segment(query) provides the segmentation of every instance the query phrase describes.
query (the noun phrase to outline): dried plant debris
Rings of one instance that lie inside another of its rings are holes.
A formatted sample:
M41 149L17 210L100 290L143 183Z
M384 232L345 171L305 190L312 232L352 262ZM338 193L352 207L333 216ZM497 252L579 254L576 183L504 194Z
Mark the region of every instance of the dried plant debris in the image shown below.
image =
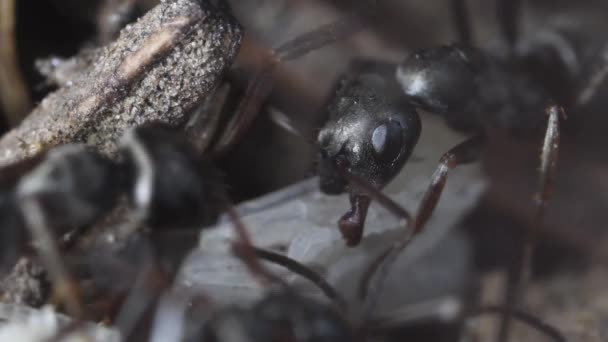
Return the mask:
M237 21L208 3L191 0L167 0L162 2L134 24L126 26L116 41L100 50L99 56L87 71L76 77L67 85L45 98L20 126L11 131L0 140L0 164L5 165L57 145L82 141L108 155L112 155L116 149L115 143L125 129L149 122L162 122L174 125L185 124L188 115L216 86L226 68L230 66L239 48L241 39L241 29Z

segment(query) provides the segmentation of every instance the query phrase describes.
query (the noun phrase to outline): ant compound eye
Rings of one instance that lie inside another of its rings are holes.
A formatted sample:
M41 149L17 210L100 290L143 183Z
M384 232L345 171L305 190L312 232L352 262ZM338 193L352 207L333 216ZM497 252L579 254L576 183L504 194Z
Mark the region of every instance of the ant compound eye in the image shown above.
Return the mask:
M372 134L371 140L374 151L380 162L393 162L399 155L403 145L403 128L399 122L392 120L384 123L375 128Z

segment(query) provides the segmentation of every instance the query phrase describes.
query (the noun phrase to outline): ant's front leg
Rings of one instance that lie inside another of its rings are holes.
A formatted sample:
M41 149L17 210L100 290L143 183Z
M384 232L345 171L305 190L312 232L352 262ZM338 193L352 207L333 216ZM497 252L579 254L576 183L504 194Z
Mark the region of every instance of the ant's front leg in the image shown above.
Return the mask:
M391 265L396 261L397 257L423 229L426 223L431 216L438 202L447 180L448 172L460 165L468 164L477 161L480 157L482 148L485 142L485 136L479 135L464 141L453 148L443 155L438 166L431 179L431 182L422 200L417 213L414 219L413 224L409 223L405 225L406 231L404 236L381 254L370 266L364 274L359 287L359 294L360 298L365 298L368 293L373 293L374 297L368 299L365 311L367 313L372 312L375 305L377 303L378 297ZM379 273L376 277L376 281L372 285L372 278L375 273Z
M440 162L431 179L431 182L423 198L414 221L414 234L421 231L432 214L438 202L445 185L449 171L460 165L467 164L477 161L480 156L482 148L485 142L485 137L480 135L469 139L455 146L442 156Z

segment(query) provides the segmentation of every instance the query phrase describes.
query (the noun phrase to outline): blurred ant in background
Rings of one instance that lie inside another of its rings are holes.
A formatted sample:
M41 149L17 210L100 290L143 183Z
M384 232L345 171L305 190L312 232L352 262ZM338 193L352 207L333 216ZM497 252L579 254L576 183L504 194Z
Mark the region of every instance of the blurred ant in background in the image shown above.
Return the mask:
M57 293L65 302L68 311L76 318L82 318L85 310L80 302L78 286L61 255L61 249L53 235L57 232L69 228L90 226L117 205L121 196L125 195L135 221L132 228L140 231L140 224L154 231L165 229L189 229L197 235L209 216L224 209L234 223L239 237L232 249L263 282L284 283L260 264L258 259L266 260L284 267L312 281L331 299L344 306L344 300L316 273L288 257L252 246L245 228L226 197L221 178L210 164L180 130L159 124L139 127L127 131L121 141L118 160L110 160L84 145L74 144L62 146L4 170L3 176L7 178L12 168L19 169L20 177L11 181L15 184L1 193L5 200L1 216L5 225L2 231L2 259L6 260L9 256L5 251L13 251L16 233L20 235L17 240L28 240L26 230L30 232ZM128 239L111 254L91 250L91 266L89 273L112 272L112 262L118 262L121 254L125 258L117 269L130 269L128 263L140 264L141 269L133 269L134 274L122 274L133 281L115 281L111 286L120 287L122 283L129 283L126 290L130 292L139 291L134 296L154 303L154 297L138 287L168 286L171 275L164 280L162 265L156 265L149 246L134 230L129 233L135 239ZM137 316L138 309L128 308L128 312Z

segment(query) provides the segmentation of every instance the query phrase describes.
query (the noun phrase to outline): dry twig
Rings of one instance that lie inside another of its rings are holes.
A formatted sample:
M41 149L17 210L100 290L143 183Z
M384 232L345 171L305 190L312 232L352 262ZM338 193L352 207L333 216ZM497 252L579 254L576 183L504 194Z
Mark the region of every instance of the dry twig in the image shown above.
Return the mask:
M12 126L17 125L23 118L31 108L31 100L24 80L20 72L15 42L15 0L0 0L0 102L9 122Z
M186 122L191 111L207 96L212 93L226 68L230 67L240 45L241 37L241 28L235 20L208 3L194 0L167 0L162 2L134 24L127 26L115 42L97 51L98 56L87 70L73 80L70 85L61 88L44 99L24 121L0 140L0 164L5 165L25 158L48 148L67 143L82 142L95 147L103 153L112 156L116 150L116 143L125 129L150 122L161 122L179 126Z

